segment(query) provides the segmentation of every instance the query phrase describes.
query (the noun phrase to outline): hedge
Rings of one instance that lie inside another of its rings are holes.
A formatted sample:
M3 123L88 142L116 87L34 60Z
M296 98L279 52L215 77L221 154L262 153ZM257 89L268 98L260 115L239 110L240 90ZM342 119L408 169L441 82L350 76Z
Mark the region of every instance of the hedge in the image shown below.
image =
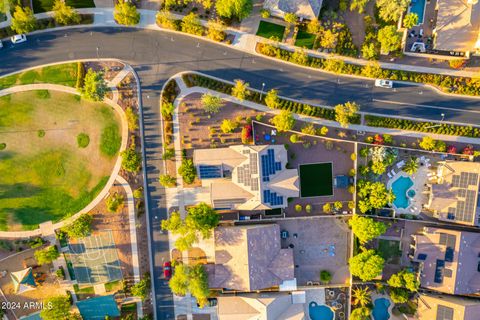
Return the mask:
M315 106L290 100L279 98L279 103L277 109L286 110L290 111L294 113L319 118L335 121L335 113L334 109ZM219 92L230 95L233 87L233 85L206 76L195 74L184 74L182 77L185 83L189 87L198 86L207 88ZM264 93L262 99L260 99L261 93L254 91L250 91L246 98L246 100L265 105L264 99L266 95ZM355 124L360 124L360 115L357 115L350 120L350 123Z

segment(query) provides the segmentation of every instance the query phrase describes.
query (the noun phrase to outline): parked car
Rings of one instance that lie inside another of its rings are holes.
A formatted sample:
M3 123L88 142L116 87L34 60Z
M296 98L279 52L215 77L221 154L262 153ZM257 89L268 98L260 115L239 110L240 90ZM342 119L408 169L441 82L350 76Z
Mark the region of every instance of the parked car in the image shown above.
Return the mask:
M380 79L376 79L375 82L375 86L385 88L391 89L393 86L393 81L389 80Z
M166 279L170 279L172 275L172 271L171 262L169 261L165 262L164 262L163 266L163 270L164 276Z
M14 44L18 44L24 42L28 41L27 40L26 36L25 34L21 34L19 35L15 35L11 37L11 42Z

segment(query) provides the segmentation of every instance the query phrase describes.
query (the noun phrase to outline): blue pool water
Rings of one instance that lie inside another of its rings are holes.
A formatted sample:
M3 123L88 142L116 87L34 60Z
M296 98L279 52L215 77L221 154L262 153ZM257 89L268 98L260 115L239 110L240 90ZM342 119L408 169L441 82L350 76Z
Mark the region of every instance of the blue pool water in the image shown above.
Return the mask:
M391 304L389 300L385 298L379 298L374 301L374 307L372 311L373 319L376 320L387 320L391 317L388 310L390 305Z
M411 198L413 198L416 194L414 190L409 190L407 193L407 195Z
M411 13L416 13L418 16L418 21L417 25L421 24L425 21L424 20L425 0L412 0L411 3L411 5L409 11Z
M397 208L407 208L409 204L409 201L407 197L407 191L413 184L413 182L411 178L407 177L400 177L392 183L392 190L395 196L395 199L393 203Z
M319 305L315 302L310 302L309 307L309 311L310 319L313 320L333 320L334 318L334 314L331 308L325 305Z

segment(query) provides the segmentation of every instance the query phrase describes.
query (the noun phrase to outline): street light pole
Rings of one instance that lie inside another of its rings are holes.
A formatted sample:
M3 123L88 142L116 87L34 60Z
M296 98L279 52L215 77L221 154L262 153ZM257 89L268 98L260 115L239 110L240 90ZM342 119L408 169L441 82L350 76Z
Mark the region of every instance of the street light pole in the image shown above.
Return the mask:
M260 98L260 101L262 101L263 94L265 86L265 84L263 81L262 86Z
M96 47L97 60L99 60L99 47Z
M428 126L424 128L426 129L433 128L442 126L442 122L444 121L445 115L444 113L441 113L441 117L440 124L435 125L431 126Z

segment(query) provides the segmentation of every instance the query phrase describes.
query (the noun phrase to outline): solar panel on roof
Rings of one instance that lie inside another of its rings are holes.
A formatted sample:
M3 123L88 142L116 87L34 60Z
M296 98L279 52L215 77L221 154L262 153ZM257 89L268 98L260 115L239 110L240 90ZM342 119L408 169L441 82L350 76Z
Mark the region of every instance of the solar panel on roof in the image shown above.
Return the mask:
M221 173L222 171L221 166L211 165L200 165L199 168L199 175L200 179L204 179L219 178L223 175Z
M442 283L443 281L443 271L445 263L443 260L436 260L436 264L434 280L435 283Z
M422 254L418 254L417 258L418 260L422 260L422 261L426 260L427 256L427 254L421 253Z
M478 178L478 174L476 173L469 173L468 184L469 185L476 185L477 183Z
M453 247L447 247L445 253L445 261L449 262L453 262L454 256L454 251Z
M460 176L456 175L455 174L452 178L452 186L455 187L459 187L460 185Z

